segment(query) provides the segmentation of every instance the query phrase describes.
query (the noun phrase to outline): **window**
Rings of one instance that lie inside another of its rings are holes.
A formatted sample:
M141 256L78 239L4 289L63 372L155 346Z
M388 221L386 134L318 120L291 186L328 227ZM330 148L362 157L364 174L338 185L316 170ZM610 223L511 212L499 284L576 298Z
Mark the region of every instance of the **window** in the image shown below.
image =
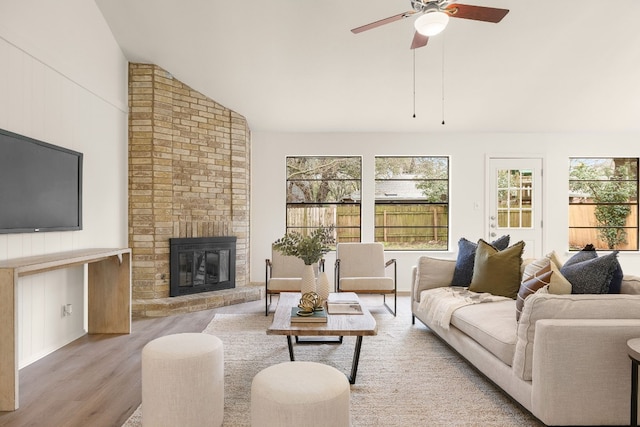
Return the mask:
M580 250L587 244L593 244L597 250L638 250L638 158L570 158L569 173L569 249Z
M532 199L533 171L528 169L499 169L497 172L497 200L498 228L532 228L533 218Z
M287 157L286 162L287 171L286 192L286 232L296 231L306 236L308 229L314 229L320 226L335 226L336 242L359 242L361 238L361 219L360 200L361 178L361 157L341 157L325 156L323 157Z
M449 161L448 157L375 157L375 241L384 243L385 249L406 250L448 250Z

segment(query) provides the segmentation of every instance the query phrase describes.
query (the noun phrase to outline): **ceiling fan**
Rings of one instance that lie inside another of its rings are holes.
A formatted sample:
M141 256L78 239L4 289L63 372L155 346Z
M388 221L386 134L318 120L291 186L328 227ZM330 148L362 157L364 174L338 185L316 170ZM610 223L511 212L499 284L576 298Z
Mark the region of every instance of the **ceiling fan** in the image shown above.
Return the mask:
M440 33L446 26L450 17L468 19L479 21L495 23L499 23L510 10L489 7L461 4L448 0L410 0L413 10L408 11L358 27L350 30L355 34L416 15L421 14L414 23L416 30L410 48L415 49L427 45L429 37Z

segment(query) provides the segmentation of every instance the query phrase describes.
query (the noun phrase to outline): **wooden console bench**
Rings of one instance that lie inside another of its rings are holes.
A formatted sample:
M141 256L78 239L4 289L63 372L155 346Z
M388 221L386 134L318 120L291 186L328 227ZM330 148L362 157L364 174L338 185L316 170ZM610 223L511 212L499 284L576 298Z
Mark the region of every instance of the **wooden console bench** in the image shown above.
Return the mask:
M88 333L127 334L131 332L131 249L87 249L0 261L0 411L13 411L19 407L18 320L18 281L20 277L79 265L88 264Z

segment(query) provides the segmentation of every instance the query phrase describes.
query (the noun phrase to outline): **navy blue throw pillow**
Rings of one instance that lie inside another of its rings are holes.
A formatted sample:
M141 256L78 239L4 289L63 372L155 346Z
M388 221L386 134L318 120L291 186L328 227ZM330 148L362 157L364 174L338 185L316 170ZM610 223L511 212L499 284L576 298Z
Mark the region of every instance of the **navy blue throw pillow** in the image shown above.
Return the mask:
M613 277L609 285L609 289L608 294L621 294L621 285L624 275L621 266L616 259L617 264L617 268L614 272Z
M572 294L603 294L610 293L612 283L616 277L622 273L620 265L617 259L618 250L611 253L600 257L596 256L589 259L571 263L566 262L559 271L572 285ZM613 290L619 286L613 283Z
M464 238L461 238L458 243L458 253L451 286L457 286L466 287L470 285L473 275L475 260L475 255L477 247L477 243L472 242ZM492 246L499 250L503 250L509 246L510 235L504 235L490 243Z
M596 251L595 252L595 247L591 244L587 244L582 250L576 253L564 263L564 266L568 266L574 264L592 259L599 257Z

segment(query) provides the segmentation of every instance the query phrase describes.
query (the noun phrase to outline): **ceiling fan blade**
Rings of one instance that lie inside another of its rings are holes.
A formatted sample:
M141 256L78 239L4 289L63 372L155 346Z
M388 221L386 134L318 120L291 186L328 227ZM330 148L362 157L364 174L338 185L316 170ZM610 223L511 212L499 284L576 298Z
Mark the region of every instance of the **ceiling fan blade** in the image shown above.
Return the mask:
M510 10L487 7L453 3L445 8L449 13L451 17L475 20L494 23L499 23Z
M409 11L407 12L401 13L390 17L373 22L353 29L350 31L355 34L375 28L390 23L409 17L418 12L414 11Z
M426 46L430 37L423 35L420 33L416 31L414 35L410 49L414 49Z

